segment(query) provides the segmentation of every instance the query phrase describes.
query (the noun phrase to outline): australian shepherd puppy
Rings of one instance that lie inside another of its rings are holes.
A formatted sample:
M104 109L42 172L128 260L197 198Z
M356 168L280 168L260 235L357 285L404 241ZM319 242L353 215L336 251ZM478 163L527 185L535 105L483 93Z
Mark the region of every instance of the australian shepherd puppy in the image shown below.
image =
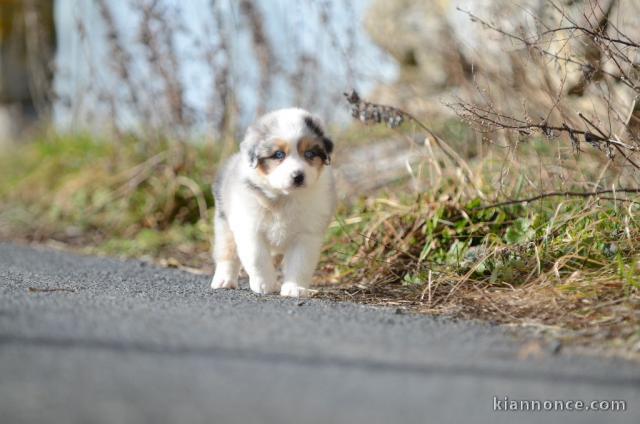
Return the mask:
M331 167L332 141L325 135L322 124L317 117L302 109L291 108L274 111L263 116L248 129L237 154L231 157L222 169L214 185L214 194L216 202L214 252L216 267L211 285L213 289L238 288L238 274L242 265L249 277L250 289L259 294L278 293L284 296L305 297L318 261L325 232L334 214L336 201L333 176ZM282 270L283 282L278 282L274 258L283 254Z

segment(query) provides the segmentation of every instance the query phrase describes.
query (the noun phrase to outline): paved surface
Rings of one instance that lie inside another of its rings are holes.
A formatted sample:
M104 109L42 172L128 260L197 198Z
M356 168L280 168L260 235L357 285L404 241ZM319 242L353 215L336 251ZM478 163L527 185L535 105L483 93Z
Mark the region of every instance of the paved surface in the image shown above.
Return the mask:
M208 289L209 277L153 267L140 262L85 257L0 243L0 423L348 423L523 422L640 423L640 368L637 364L616 360L547 353L537 359L517 360L525 339L510 334L501 327L396 313L393 309L366 307L352 304L255 296L247 290L213 292ZM502 399L567 400L626 399L627 412L493 412L495 395Z

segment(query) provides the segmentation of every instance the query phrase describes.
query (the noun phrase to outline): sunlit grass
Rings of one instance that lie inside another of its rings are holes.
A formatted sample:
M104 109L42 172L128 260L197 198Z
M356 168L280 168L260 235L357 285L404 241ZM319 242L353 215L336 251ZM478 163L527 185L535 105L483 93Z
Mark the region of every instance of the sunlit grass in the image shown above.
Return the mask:
M211 229L209 217L213 202L210 187L221 152L205 144L177 145L167 142L157 143L151 150L141 151L139 141L133 138L112 142L81 136L70 136L39 140L0 155L0 233L7 237L18 237L36 241L55 240L79 246L92 246L93 250L110 254L130 257L147 255L153 257L175 254L204 262L208 256L201 254L209 249Z

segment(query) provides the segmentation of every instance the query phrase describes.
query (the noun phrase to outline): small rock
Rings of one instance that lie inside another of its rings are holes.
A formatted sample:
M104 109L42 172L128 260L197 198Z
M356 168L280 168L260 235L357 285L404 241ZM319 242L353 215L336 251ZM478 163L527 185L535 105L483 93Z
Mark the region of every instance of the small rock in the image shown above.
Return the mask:
M559 354L562 348L562 343L558 340L553 340L549 345L549 350L553 355Z

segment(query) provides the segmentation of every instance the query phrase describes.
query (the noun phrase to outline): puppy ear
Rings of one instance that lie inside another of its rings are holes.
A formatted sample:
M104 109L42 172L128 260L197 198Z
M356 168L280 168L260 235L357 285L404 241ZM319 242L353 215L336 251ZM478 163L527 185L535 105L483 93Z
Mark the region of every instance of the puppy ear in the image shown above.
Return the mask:
M332 140L327 137L322 137L323 145L326 155L324 162L325 165L330 165L331 163L331 155L333 151L334 144L333 144Z
M323 145L326 155L324 162L325 165L329 165L331 162L331 154L333 150L333 142L329 138L325 136L322 121L317 116L313 115L307 115L304 119L305 124L311 132L315 134L318 138L322 139Z
M255 168L258 166L259 160L257 153L257 145L259 141L260 135L254 126L250 126L246 131L245 136L243 140L240 144L240 149L242 154L248 161L251 168Z

